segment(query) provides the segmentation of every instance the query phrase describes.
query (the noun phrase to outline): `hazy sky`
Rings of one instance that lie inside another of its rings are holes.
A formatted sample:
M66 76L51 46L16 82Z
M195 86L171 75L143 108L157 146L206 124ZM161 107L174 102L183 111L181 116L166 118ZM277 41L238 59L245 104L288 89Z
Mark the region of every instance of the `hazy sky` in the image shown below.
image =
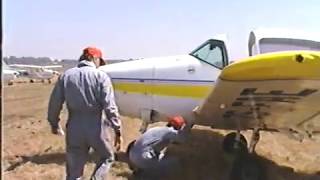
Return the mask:
M217 34L227 33L236 56L245 56L249 31L255 28L260 27L285 28L319 32L320 28L320 0L270 0L266 1L248 0L196 0L192 1L184 0L112 0L4 0L3 4L4 34L4 54L19 56L47 56L57 58L78 58L83 48L89 45L97 46L103 50L105 58L109 59L116 58L134 58L173 55L188 53L206 40Z

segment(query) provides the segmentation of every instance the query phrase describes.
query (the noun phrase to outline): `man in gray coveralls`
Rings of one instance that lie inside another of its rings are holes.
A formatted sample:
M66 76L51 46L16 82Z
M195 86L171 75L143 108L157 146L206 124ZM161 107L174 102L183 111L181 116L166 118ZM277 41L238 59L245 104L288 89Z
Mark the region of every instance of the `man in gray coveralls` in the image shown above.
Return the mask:
M166 179L167 177L176 173L181 169L181 165L178 158L173 156L167 155L166 150L169 145L175 143L181 143L185 141L187 133L188 133L185 120L180 116L170 117L167 126L163 127L153 127L148 130L135 141L132 142L127 150L129 157L130 165L135 171L137 178L148 179Z
M70 69L60 76L52 92L49 103L48 112L48 119L53 134L65 134L59 124L60 119L59 115L65 100L69 115L66 127L66 172L67 180L71 180L80 179L83 174L83 169L88 157L90 147L94 149L100 157L92 176L92 179L103 179L106 175L114 159L114 154L112 145L107 139L107 128L110 123L115 131L115 147L119 151L121 143L121 122L117 107L115 103L113 88L110 79L106 73L97 69L101 64L105 64L102 58L102 54L100 50L91 46L83 50L78 66ZM104 110L108 121L102 119L102 111Z

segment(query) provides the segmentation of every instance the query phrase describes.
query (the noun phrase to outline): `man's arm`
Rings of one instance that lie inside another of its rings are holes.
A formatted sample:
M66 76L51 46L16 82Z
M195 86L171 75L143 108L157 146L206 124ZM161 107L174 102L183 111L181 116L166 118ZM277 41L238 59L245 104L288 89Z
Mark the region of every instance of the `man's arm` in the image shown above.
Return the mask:
M105 76L103 76L102 87L102 97L101 97L103 108L107 117L108 120L110 121L113 128L118 136L120 136L121 132L121 123L120 116L118 110L118 108L115 102L113 87L109 77L105 74Z
M48 116L47 118L53 130L54 129L58 129L59 127L59 123L60 119L59 116L65 99L64 95L63 84L63 78L61 75L55 85L50 97L48 108Z
M185 124L180 130L178 130L172 129L172 134L171 132L169 138L170 136L171 143L176 144L178 144L185 143L189 134L188 130Z

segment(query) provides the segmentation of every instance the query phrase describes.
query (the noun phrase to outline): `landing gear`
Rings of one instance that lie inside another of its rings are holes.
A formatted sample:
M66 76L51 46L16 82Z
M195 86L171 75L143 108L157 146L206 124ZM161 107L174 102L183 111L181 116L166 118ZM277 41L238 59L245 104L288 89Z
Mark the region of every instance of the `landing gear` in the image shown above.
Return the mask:
M230 154L235 155L230 175L230 180L264 180L265 176L264 168L262 166L259 160L257 155L255 153L255 148L260 138L259 132L259 128L253 129L253 131L249 146L249 148L245 137L239 131L230 133L226 135L223 141L223 149L226 153Z
M227 153L243 152L248 153L254 153L256 145L260 139L259 128L255 128L253 131L250 142L249 147L246 139L240 132L241 131L235 132L233 132L226 135L223 141L223 150Z
M249 153L255 153L255 148L257 144L260 139L259 128L255 128L253 131L251 138L250 144L249 147Z
M141 113L142 124L141 125L139 131L140 133L144 133L147 129L149 124L153 123L152 122L152 118L154 115L155 111L151 109L142 109L140 113Z
M128 161L129 168L132 170L135 170L135 168L132 164L130 160L129 153L130 155L130 150L131 150L133 146L136 141L137 140L135 140L131 141L128 145L126 150L126 154Z
M237 132L233 132L226 135L223 141L223 149L226 153L231 154L233 154L239 152L247 152L247 144L248 144L245 138L240 132L236 133ZM237 137L238 136L240 137Z
M34 83L34 80L32 79L30 79L30 83Z

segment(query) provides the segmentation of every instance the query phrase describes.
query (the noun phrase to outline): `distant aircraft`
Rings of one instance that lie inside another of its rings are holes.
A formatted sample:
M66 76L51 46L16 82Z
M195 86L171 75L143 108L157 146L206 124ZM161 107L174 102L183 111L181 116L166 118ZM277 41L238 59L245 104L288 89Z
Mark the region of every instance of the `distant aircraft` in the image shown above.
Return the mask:
M30 80L30 82L34 82L34 80L40 80L44 83L46 79L49 82L47 83L51 83L51 79L56 75L57 75L61 74L57 71L53 70L55 68L62 68L62 66L60 65L56 65L42 66L34 65L16 64L10 64L9 67L17 69L20 73L20 74L25 76L29 78Z
M182 115L191 125L195 124L207 126L218 129L226 129L236 131L227 135L224 141L224 150L234 152L240 147L253 153L258 140L260 131L271 131L284 132L293 137L300 139L306 137L313 138L320 133L320 39L305 37L309 34L280 33L276 31L260 30L250 32L248 44L249 57L230 64L228 56L229 51L225 40L217 39L210 39L201 45L189 54L176 56L151 58L108 65L99 67L110 75L115 89L117 103L121 114L141 118L143 122L142 131L146 129L148 124L158 121L162 121L166 116ZM249 145L240 131L249 129L254 130Z
M9 85L12 85L13 84L13 80L18 77L20 73L17 71L13 69L12 69L9 67L8 66L3 60L2 62L3 74L3 78L2 80Z

